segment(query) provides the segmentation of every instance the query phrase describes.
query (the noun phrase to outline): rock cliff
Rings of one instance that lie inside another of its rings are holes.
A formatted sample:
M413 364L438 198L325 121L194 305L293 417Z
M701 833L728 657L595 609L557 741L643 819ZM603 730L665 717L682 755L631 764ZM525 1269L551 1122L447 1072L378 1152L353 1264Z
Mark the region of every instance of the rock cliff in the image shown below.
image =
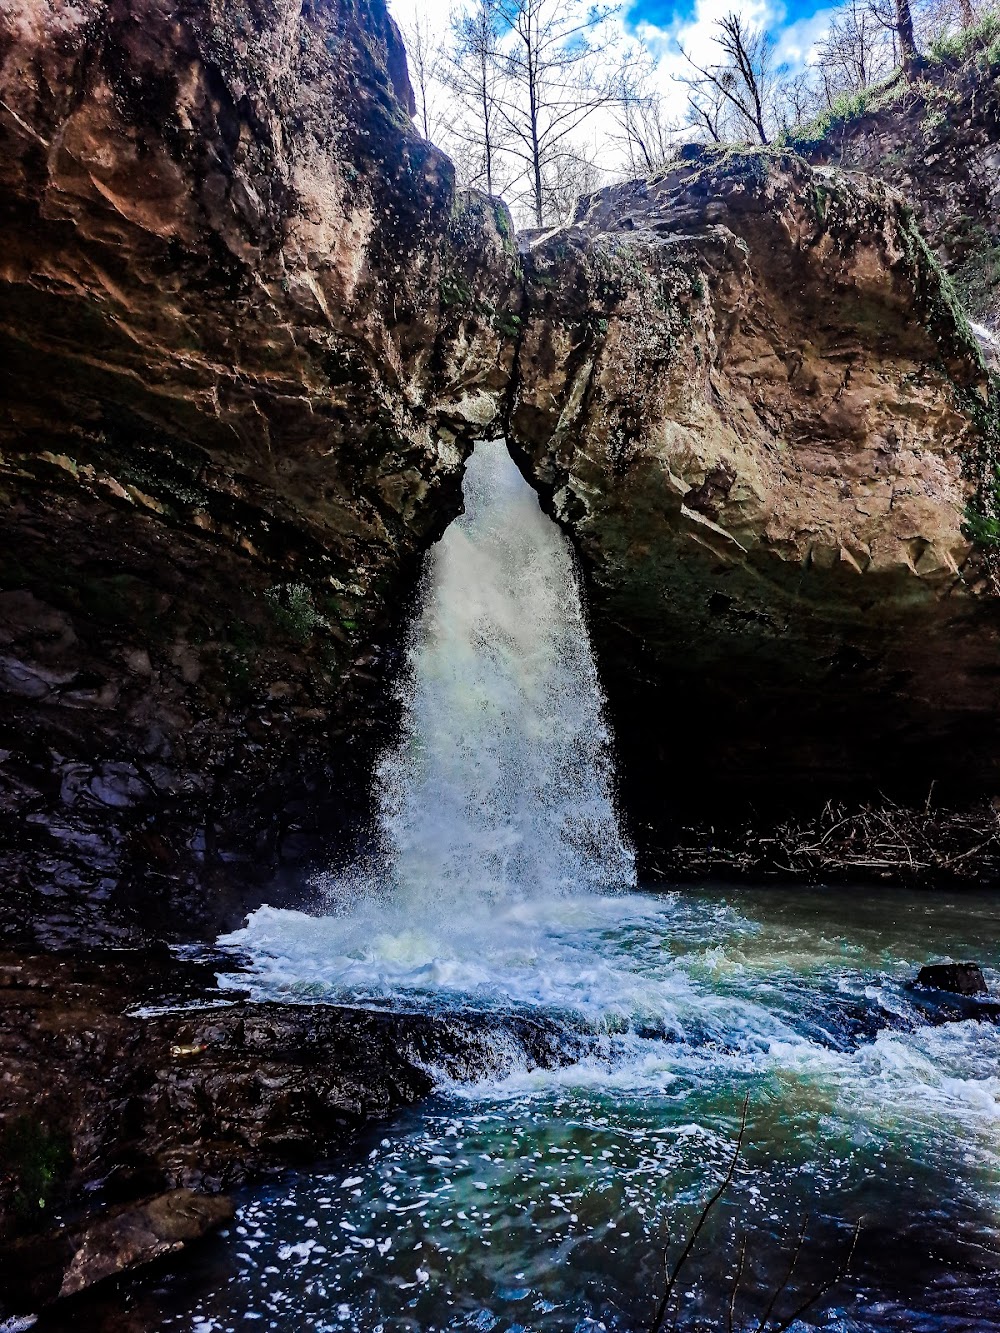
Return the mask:
M393 727L390 687L399 633L422 553L460 508L462 463L476 438L500 432L579 552L597 650L622 749L628 806L642 838L663 842L675 816L892 791L992 795L997 779L996 605L991 570L968 535L992 531L997 422L982 357L899 195L882 185L786 154L694 154L662 178L613 188L583 201L575 224L534 238L520 256L502 204L456 193L451 163L412 130L404 52L381 0L79 0L10 0L0 24L0 392L0 484L6 504L0 589L3 928L44 944L209 933L261 898L301 891L304 866L343 851L363 817L371 757Z
M971 316L995 328L1000 327L1000 21L988 15L979 26L944 42L926 63L913 84L897 79L861 95L804 132L797 146L813 160L863 172L897 187L913 206L921 230L952 277Z
M386 665L421 552L458 510L464 453L495 417L509 362L505 326L515 260L504 206L456 195L451 162L412 131L404 49L381 0L242 0L223 6L204 0L12 0L0 18L0 393L0 483L6 508L0 594L0 676L9 702L0 729L6 821L3 918L27 929L44 917L48 938L180 928L201 929L240 910L216 885L265 878L312 852L363 810L364 772L385 706Z
M989 429L996 407L982 355L900 197L878 182L805 164L795 153L690 151L689 159L656 180L617 186L581 201L574 225L534 240L525 258L527 299L509 436L518 456L577 545L588 588L591 624L616 724L630 809L643 827L660 831L680 814L724 821L736 808L764 810L837 796L925 795L932 780L953 794L997 789L997 624L993 589L968 535L966 507L993 479Z
M956 804L1000 790L996 469L1000 453L996 382L902 196L884 183L786 153L691 152L668 173L584 198L572 225L516 242L503 205L456 192L451 163L412 131L404 53L382 0L7 0L0 13L0 491L5 507L0 565L0 928L14 949L1 958L0 1234L43 1228L40 1201L99 1210L5 1256L30 1305L82 1280L82 1253L123 1268L199 1232L226 1208L194 1209L185 1187L214 1190L427 1093L426 1064L479 1068L489 1024L239 1003L216 1012L151 1014L142 1004L199 991L161 940L208 936L264 896L289 902L310 864L343 852L363 818L372 757L393 728L392 670L421 555L460 509L463 462L477 437L505 433L524 473L575 545L623 764L626 806L644 851L670 845L677 823L732 821L751 806L772 825L790 809L887 793L924 804L930 786ZM968 182L980 216L992 209L994 121L968 118ZM990 860L976 820L939 821L950 860L996 873L996 819ZM525 1019L506 1032L540 1064L567 1047ZM937 195L928 187L923 215L941 256L952 262ZM106 945L56 960L25 946ZM827 836L868 824L832 813ZM883 831L916 827L883 811Z

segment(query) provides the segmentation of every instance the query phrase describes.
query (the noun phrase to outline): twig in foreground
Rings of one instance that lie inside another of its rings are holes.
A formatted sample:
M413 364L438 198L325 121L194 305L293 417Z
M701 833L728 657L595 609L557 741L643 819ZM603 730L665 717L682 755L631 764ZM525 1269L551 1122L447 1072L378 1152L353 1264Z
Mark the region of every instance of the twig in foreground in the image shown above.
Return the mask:
M667 1281L663 1295L650 1329L650 1333L661 1333L666 1316L670 1298L678 1278L710 1214L725 1193L732 1181L741 1150L746 1128L750 1096L749 1091L744 1099L740 1128L734 1152L725 1176L716 1190L707 1201Z

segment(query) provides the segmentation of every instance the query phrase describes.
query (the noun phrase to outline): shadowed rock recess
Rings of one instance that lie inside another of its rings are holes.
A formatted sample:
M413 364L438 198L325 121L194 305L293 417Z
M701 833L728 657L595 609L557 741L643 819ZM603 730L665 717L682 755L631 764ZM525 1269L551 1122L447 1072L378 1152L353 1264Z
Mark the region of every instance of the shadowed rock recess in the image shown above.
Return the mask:
M767 812L825 799L925 798L933 781L940 795L965 801L996 790L998 699L996 600L988 563L969 540L966 509L995 505L996 396L980 349L901 198L877 181L807 165L793 153L749 154L691 149L685 162L653 181L628 183L580 201L575 225L535 240L526 258L526 310L509 436L553 513L574 537L585 572L592 629L615 720L629 811L655 844L675 817L722 821L741 808Z
M784 153L692 153L666 175L585 198L572 226L524 238L520 256L502 204L456 193L451 163L412 130L404 50L380 0L159 3L155 0L14 1L0 19L1 486L6 507L0 615L4 835L2 919L14 936L48 945L208 933L267 896L289 902L307 867L341 852L364 819L371 758L393 725L388 688L420 556L460 509L462 464L476 438L506 433L519 464L578 549L596 648L621 751L626 807L643 850L669 846L679 820L714 822L876 796L987 800L998 787L997 615L990 556L967 536L966 509L992 522L997 424L984 359L901 198L883 185Z

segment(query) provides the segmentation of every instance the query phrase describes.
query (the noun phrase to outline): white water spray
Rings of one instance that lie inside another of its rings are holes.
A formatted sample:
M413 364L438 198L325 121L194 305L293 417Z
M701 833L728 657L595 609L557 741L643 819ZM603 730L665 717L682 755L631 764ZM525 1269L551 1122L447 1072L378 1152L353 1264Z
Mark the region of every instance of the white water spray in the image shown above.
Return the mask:
M633 1007L631 968L598 985L589 951L578 952L577 932L597 928L607 917L607 896L635 887L634 855L621 831L613 795L613 770L602 696L585 626L570 546L520 475L501 441L478 444L465 478L465 509L428 558L401 687L405 713L400 741L380 762L375 778L379 825L375 851L346 873L330 873L318 881L327 915L319 917L264 907L224 942L248 949L264 994L386 1000L421 995L432 1002L547 1003L590 1010L599 991L613 1009Z
M781 1282L790 1240L810 1212L844 1220L817 1272L836 1272L860 1204L889 1239L890 1296L902 1255L913 1254L914 1291L927 1287L921 1226L933 1220L935 1265L943 1236L957 1253L994 1253L1000 1193L1000 1029L973 1021L928 1027L907 990L917 961L1000 949L994 902L871 890L803 891L628 893L634 865L615 818L607 735L568 548L498 444L478 447L468 472L465 512L430 557L404 675L404 734L376 773L381 817L377 856L347 875L327 877L325 916L262 908L229 940L248 960L219 984L267 998L496 1014L488 1036L500 1058L485 1061L481 1080L457 1088L436 1071L445 1096L399 1126L382 1128L337 1175L296 1178L245 1208L224 1276L200 1297L194 1323L230 1331L260 1317L287 1331L311 1322L356 1333L389 1323L425 1328L530 1327L544 1333L604 1327L637 1296L636 1274L654 1271L666 1237L690 1226L683 1211L716 1186L730 1157L743 1093L751 1095L752 1161L737 1174L730 1200L763 1265L758 1286ZM567 1065L541 1069L503 1020L526 1010L566 1037ZM941 1328L921 1294L914 1315L873 1286L856 1330ZM972 1329L993 1293L944 1269L947 1311L975 1311ZM722 1248L722 1266L697 1281L729 1301L733 1251ZM648 1319L646 1289L639 1283L640 1320Z
M970 326L974 335L979 343L985 356L988 365L995 369L1000 367L1000 338L991 328L971 321Z
M500 903L591 890L621 889L635 883L634 858L620 831L612 793L612 767L601 693L586 632L570 548L519 473L501 441L478 444L466 471L464 515L450 527L429 558L422 589L422 613L412 629L404 689L405 709L403 741L382 760L377 773L381 829L379 876L389 876L395 895L415 909L467 907L474 898Z

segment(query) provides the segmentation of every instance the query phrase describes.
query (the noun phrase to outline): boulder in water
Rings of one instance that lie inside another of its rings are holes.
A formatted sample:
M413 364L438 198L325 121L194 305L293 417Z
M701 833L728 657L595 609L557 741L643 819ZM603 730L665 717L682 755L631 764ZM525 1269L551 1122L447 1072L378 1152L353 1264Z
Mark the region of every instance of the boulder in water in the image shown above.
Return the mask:
M969 962L926 965L921 968L916 980L919 985L965 996L988 995L989 991L980 965Z
M225 1195L208 1196L184 1188L168 1191L154 1198L84 1219L74 1225L20 1242L4 1255L1 1267L5 1295L23 1307L42 1305L80 1292L100 1282L180 1250L235 1216L233 1201Z
M972 1020L1000 1023L1000 1001L991 997L980 966L974 963L965 962L923 966L914 983L908 985L910 1000L927 1021L934 1025Z

